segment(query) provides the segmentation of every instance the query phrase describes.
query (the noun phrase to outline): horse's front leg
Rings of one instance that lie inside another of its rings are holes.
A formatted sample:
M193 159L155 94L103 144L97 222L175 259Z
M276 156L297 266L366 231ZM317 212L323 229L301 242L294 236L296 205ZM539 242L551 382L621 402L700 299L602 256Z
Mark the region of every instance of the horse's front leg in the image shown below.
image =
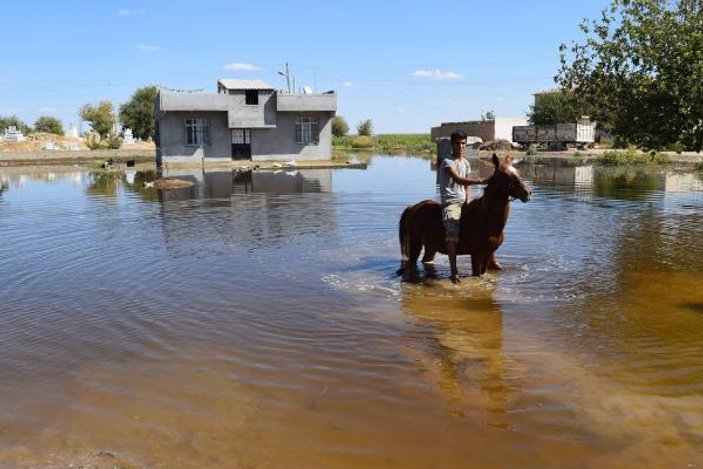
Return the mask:
M490 255L487 268L489 269L496 270L503 270L502 266L501 265L497 260L496 258L495 251Z
M426 245L424 247L424 254L421 261L424 264L434 264L434 259L436 252L436 250L435 250L430 247Z

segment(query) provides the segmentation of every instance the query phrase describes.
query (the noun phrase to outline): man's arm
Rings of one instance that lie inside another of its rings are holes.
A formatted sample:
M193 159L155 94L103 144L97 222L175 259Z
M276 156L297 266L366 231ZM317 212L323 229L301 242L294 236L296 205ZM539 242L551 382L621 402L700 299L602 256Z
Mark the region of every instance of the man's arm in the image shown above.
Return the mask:
M485 184L487 180L482 179L478 178L462 177L458 175L452 166L446 166L445 169L449 174L452 179L457 183L465 186L481 184Z

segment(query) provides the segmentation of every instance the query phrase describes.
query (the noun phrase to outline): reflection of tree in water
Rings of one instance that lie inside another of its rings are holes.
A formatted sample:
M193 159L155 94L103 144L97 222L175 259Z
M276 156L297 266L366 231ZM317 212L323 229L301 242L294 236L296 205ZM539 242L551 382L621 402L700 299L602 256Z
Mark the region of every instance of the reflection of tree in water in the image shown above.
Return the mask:
M122 176L122 173L116 172L109 172L102 171L98 172L90 172L88 175L88 184L86 188L86 194L94 196L116 196L119 186L119 182Z
M466 280L462 290L446 289L441 284L434 287L402 284L402 305L405 312L419 320L420 331L412 335L413 350L420 355L416 360L422 364L425 371L429 372L434 385L449 402L455 415L464 416L468 407L475 407L477 402L489 413L498 419L491 424L501 426L505 424L501 415L506 413L521 386L524 374L517 364L506 357L503 351L503 315L499 305L492 300L493 291ZM465 289L470 289L470 297Z
M621 199L637 200L647 198L649 203L627 204L610 206L615 223L601 225L603 239L608 239L613 246L607 253L610 268L598 272L600 283L609 285L601 290L592 289L576 308L574 303L566 305L555 313L563 327L571 346L585 355L594 363L599 363L598 373L636 384L651 393L659 386L674 394L678 385L703 392L703 380L691 379L694 374L677 370L703 370L703 345L700 341L703 331L703 324L695 306L703 303L703 216L698 210L667 206L664 195L659 199L650 193L657 188L655 177L636 168L624 168L606 176L599 177L599 194Z
M658 189L658 182L656 174L643 168L629 166L620 168L599 168L594 177L594 192L597 196L614 198L625 200L639 200L646 199L650 194Z

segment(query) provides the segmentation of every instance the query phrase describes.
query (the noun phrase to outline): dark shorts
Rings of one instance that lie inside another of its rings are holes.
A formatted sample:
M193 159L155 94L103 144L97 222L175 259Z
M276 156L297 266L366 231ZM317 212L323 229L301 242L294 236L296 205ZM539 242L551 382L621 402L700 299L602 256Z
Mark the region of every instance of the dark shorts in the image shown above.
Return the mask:
M463 203L451 203L442 206L442 218L445 230L445 242L459 242L460 221Z

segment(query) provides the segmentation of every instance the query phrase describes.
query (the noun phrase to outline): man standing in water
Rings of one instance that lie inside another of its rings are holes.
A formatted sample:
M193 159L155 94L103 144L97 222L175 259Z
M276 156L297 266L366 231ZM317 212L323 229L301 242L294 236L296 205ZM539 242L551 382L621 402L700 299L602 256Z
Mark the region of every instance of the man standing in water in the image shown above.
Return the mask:
M454 284L460 284L460 280L456 263L457 247L459 239L460 221L462 210L462 206L470 200L470 185L485 184L488 180L469 178L470 168L469 162L464 158L467 142L467 135L463 132L457 131L451 134L452 158L447 158L442 162L439 174L440 193L442 209L442 218L445 230L445 236L446 248L450 263L451 279Z

